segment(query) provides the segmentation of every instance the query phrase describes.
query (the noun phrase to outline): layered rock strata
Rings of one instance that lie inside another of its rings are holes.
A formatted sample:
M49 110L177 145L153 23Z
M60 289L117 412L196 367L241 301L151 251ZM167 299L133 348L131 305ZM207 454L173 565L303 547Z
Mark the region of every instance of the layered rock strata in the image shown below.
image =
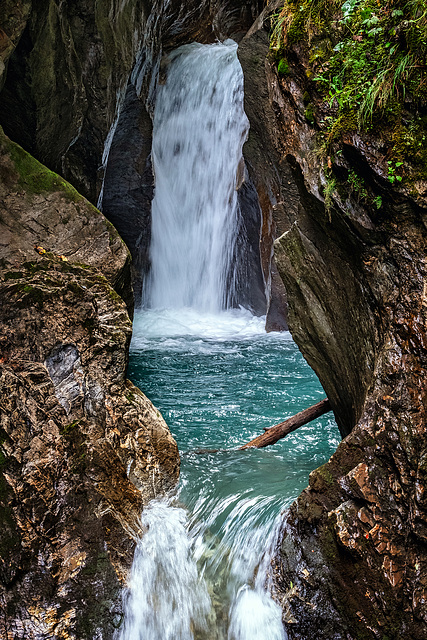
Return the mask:
M179 460L176 444L159 412L126 377L131 324L125 303L120 295L129 293L129 253L114 228L98 211L61 178L44 167L0 133L0 295L1 303L0 366L1 386L0 425L0 518L2 529L0 544L0 636L7 638L110 638L121 621L121 587L132 562L135 537L140 533L139 516L144 503L173 486L178 476Z
M427 515L425 499L426 408L426 184L421 181L397 188L388 181L387 149L376 136L347 132L336 146L333 157L326 157L319 146L320 121L327 115L325 104L310 83L309 60L302 48L294 47L286 75L280 75L269 59L269 19L265 14L240 46L240 55L247 78L247 112L252 124L252 136L245 150L259 191L263 191L281 236L274 244L278 268L288 293L290 329L303 354L316 372L327 393L343 436L347 436L329 463L310 474L310 484L286 514L273 565L276 595L283 608L289 638L304 640L312 637L336 640L403 638L420 639L427 637L427 571L425 550ZM356 175L364 190L354 188L348 178ZM307 100L313 105L309 120L307 116ZM410 162L404 168L410 174Z

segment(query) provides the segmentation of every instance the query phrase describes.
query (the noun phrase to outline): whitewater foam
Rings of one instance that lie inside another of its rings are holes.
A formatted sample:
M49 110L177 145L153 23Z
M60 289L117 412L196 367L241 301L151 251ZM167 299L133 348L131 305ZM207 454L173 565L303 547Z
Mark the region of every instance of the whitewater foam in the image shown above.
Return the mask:
M152 205L152 223L150 253L151 269L144 283L144 306L158 309L189 307L206 311L216 311L234 305L235 264L234 257L235 242L241 231L236 188L238 168L242 160L242 147L247 135L248 121L243 109L243 73L237 57L237 44L230 40L212 45L191 44L184 46L168 55L166 81L158 87L154 115L152 156L155 179L155 193Z

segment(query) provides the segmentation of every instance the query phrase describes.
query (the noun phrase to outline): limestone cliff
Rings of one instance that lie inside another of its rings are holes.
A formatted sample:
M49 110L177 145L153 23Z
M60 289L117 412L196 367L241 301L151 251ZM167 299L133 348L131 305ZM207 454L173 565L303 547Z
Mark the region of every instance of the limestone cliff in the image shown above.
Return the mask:
M126 378L131 326L125 303L120 295L129 288L129 253L114 228L102 215L59 176L46 169L0 132L0 297L1 301L0 368L1 384L0 417L0 517L2 533L0 543L0 636L7 638L109 638L121 619L120 589L131 564L141 509L148 500L172 486L178 477L179 461L176 444L158 411Z
M298 33L283 52L280 65L269 47L271 33L269 17L265 13L240 45L240 56L247 80L246 108L253 129L245 152L259 190L281 234L275 246L278 267L288 293L290 329L304 356L315 370L328 395L343 436L347 435L330 462L310 475L310 484L286 515L274 562L274 578L290 639L322 638L326 640L427 637L427 571L425 551L427 516L425 499L426 473L426 336L426 186L413 150L399 164L393 158L384 125L363 133L354 123L342 127L342 134L330 134L331 147L324 146L325 124L336 120L336 104L325 99L313 78L319 74L320 44L332 41L328 51L335 45L333 25L339 25L338 13L315 29L315 10L329 12L330 4L305 2L298 13L295 3L287 3L290 13L283 19L285 25L300 24L303 10L311 6L312 47ZM416 102L405 104L404 123L415 119ZM397 167L403 167L407 179L395 179Z

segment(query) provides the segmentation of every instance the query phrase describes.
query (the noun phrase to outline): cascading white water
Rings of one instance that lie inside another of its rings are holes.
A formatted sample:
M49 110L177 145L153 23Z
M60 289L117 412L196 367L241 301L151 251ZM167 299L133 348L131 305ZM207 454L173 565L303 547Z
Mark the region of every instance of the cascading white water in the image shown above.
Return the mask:
M203 311L215 312L228 306L228 300L233 299L233 254L238 228L238 207L236 189L237 174L248 129L248 121L243 109L243 73L237 57L237 44L230 40L212 45L191 44L182 47L169 55L166 82L158 87L154 116L152 156L155 178L155 195L152 205L152 236L150 249L151 269L145 283L144 306L156 309L169 308L177 309L188 307Z
M257 499L235 496L213 501L212 496L201 494L190 521L185 510L169 499L155 500L144 510L142 524L147 530L137 545L128 590L125 596L125 618L121 629L116 635L116 640L286 640L287 636L282 625L280 608L266 590L272 546L276 538L278 528L269 520L261 524L259 520L272 498ZM235 505L215 534L218 522L234 501ZM218 589L227 591L218 595Z
M223 608L226 603L226 609L215 611L215 621L209 628L208 640L286 640L287 636L282 625L281 610L266 588L271 587L269 572L273 546L277 538L279 519L274 522L274 516L266 517L266 513L275 501L273 497L234 494L220 499L202 491L193 510L193 526L190 531L194 541L195 556L209 585L218 585L227 592L227 596L220 595ZM221 625L221 620L226 622Z
M155 196L152 207L151 270L145 284L145 310L138 312L134 326L133 348L146 353L152 342L159 348L156 359L168 348L165 369L170 358L188 358L190 369L193 352L211 357L216 352L224 353L224 341L265 337L264 319L254 317L246 309L227 309L233 296L235 241L240 228L236 189L237 173L249 124L243 110L243 74L237 58L237 45L231 41L210 45L194 44L182 47L169 56L165 83L159 86L155 106L152 156L155 175ZM227 470L227 459L207 461L208 469L193 475L183 461L178 495L153 502L144 509L141 522L147 531L138 543L124 604L125 618L115 640L286 640L279 607L266 590L272 545L276 535L274 523L282 500L255 492L247 486L229 490L229 483L222 478L209 481L219 469ZM233 465L239 465L239 452L227 452L233 459ZM188 494L197 498L188 500Z
M193 629L203 630L207 628L206 618L210 608L210 600L204 581L199 578L196 563L191 554L191 542L186 529L186 513L183 508L171 506L167 500L159 501L155 500L142 513L142 524L147 530L136 549L125 606L126 615L122 629L116 637L120 640L193 640Z

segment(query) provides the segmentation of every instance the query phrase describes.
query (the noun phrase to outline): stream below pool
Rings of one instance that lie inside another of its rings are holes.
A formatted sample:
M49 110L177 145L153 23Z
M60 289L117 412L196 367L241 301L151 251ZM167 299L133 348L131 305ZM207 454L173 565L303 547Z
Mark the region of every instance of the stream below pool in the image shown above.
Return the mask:
M245 310L231 310L212 314L187 311L140 311L135 318L129 376L150 398L166 419L181 451L181 473L179 486L172 496L154 501L142 515L148 531L137 548L126 605L126 618L120 634L121 640L281 640L286 638L279 608L268 594L270 561L281 513L307 485L309 473L328 459L339 443L339 432L330 413L312 422L273 446L260 450L237 451L236 447L273 425L322 399L324 393L314 373L304 360L289 333L264 333L264 318L256 318Z
M338 445L338 428L329 416L315 421L275 445L262 450L237 451L237 447L277 423L322 399L325 394L288 333L265 333L265 320L240 307L239 283L243 277L250 288L252 275L239 262L239 247L246 246L246 226L237 195L242 154L249 124L243 108L243 73L237 57L237 44L229 39L223 43L186 45L168 54L164 62L166 77L157 88L154 114L152 156L155 184L151 224L150 269L144 281L143 309L135 314L129 376L161 411L177 441L181 454L181 478L173 495L154 500L141 514L146 532L137 546L125 603L125 618L117 637L121 640L286 640L280 608L270 595L269 567L282 512L306 485L310 471L325 462Z

